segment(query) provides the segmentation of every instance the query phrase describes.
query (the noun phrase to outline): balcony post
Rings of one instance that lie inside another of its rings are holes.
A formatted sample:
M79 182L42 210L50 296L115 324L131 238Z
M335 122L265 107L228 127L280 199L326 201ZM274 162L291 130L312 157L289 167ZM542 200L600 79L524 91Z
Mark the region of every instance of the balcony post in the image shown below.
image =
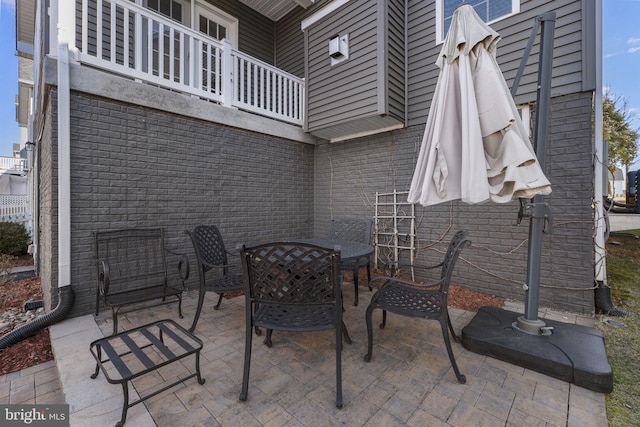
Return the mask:
M222 39L222 45L223 45L221 74L220 78L221 84L221 91L222 105L229 107L232 107L233 103L233 94L235 90L234 85L234 66L232 52L232 47L230 43L227 39Z
M66 44L71 55L71 59L75 59L77 50L75 45L76 23L76 6L74 0L59 0L52 2L50 9L51 13L50 22L50 41L49 54L58 56L58 45Z

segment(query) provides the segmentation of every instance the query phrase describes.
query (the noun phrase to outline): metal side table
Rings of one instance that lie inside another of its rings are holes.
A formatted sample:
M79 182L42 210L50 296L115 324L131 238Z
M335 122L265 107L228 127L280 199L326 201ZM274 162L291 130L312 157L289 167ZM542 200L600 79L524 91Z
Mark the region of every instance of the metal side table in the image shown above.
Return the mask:
M101 369L110 384L121 384L124 392L124 402L121 419L115 426L120 427L125 423L128 409L133 406L191 378L196 377L199 384L203 384L205 380L201 377L199 361L200 354L203 344L201 340L182 327L171 320L162 320L93 341L90 345L90 350L97 362L95 371L91 378L95 380ZM134 402L129 403L128 386L129 381L186 357L195 354L195 365L196 373L180 379Z

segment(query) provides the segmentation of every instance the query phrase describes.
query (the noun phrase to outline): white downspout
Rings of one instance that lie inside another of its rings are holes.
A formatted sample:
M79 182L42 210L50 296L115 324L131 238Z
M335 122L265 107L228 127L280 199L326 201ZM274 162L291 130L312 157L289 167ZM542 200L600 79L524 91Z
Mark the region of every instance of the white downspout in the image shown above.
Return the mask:
M59 288L71 285L71 210L70 201L71 197L70 174L71 165L70 156L70 90L69 67L69 45L74 46L73 38L75 23L74 3L66 0L60 0L58 4L59 8L58 19L58 35L57 46L58 56L57 60L58 94L58 209L58 268L59 272L58 283Z
M602 0L597 0L595 8L595 17L596 25L595 25L596 87L594 103L594 153L595 157L594 166L594 194L595 216L595 279L597 283L606 285L606 256L604 236L605 232L605 223L603 202L604 188L604 174L606 166L603 162L606 157L604 150L603 131L603 105L602 82Z

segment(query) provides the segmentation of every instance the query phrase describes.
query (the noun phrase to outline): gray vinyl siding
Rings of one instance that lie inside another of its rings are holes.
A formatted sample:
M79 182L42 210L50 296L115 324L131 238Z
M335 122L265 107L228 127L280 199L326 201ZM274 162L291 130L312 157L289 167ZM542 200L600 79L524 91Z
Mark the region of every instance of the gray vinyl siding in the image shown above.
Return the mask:
M388 82L388 94L385 98L389 104L389 114L399 117L404 117L406 109L405 102L405 84L406 80L405 75L406 66L405 39L405 18L404 1L388 1L386 5L386 13L388 37L385 37L387 55L386 62L386 69L383 69L383 73Z
M275 56L275 23L269 19L236 0L203 0L238 19L239 23L238 36L238 49L245 53L270 64L274 64Z
M305 77L305 47L304 34L300 27L303 20L315 13L332 0L317 0L312 6L306 9L298 7L281 19L276 24L276 59L275 66L299 77Z
M585 0L555 0L551 1L537 0L522 0L520 13L490 25L502 36L497 48L497 58L509 87L513 82L536 17L544 12L556 12L553 67L552 96L557 96L580 92L584 90L594 90L593 83L583 85L583 75L591 76L592 72L589 67L595 68L593 61L584 61L584 51L591 52L593 48L585 42L582 19L593 15L593 1ZM438 70L435 63L442 44L436 44L435 11L435 1L408 0L408 24L407 28L408 44L408 125L425 123L438 76ZM539 35L533 47L517 92L515 99L518 104L535 102L538 70ZM589 31L588 25L584 30Z
M305 56L304 43L304 35L301 29L301 23L307 11L300 7L276 23L276 54L275 66L299 77L304 77L305 73L304 68L304 60Z
M395 122L404 122L404 32L402 28L404 9L402 1L380 0L354 0L338 9L306 30L307 60L308 129L312 132L339 124L350 123L343 133L363 131L383 127L388 122L380 121L376 125L371 116L392 116ZM328 54L328 41L332 36L349 34L349 59L332 67Z

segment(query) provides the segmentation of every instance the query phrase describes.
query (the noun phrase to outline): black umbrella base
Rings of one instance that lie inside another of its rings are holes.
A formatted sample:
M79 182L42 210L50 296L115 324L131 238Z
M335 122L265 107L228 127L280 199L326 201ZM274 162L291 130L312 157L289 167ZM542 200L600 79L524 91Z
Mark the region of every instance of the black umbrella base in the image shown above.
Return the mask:
M549 335L535 335L517 330L512 326L523 314L494 307L485 306L480 308L476 315L462 331L462 345L470 351L495 358L567 381L596 392L609 393L613 390L613 375L611 367L608 362L602 333L595 328L543 319L547 327L553 327L553 333Z

